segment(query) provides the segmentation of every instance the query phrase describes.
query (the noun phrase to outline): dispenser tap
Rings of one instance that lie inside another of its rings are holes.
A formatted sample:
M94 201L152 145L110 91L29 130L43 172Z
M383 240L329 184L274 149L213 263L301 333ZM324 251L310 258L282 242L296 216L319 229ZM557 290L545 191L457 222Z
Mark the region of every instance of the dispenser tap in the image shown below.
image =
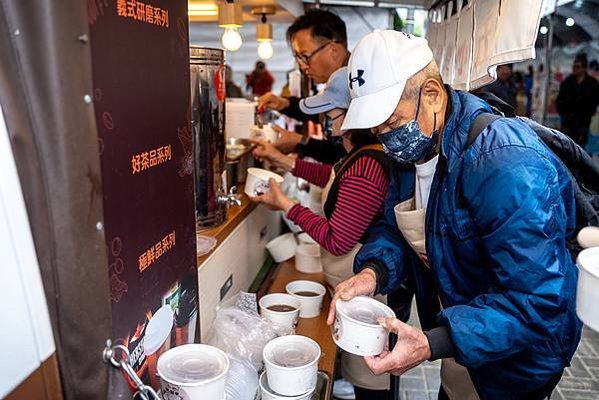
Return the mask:
M217 199L218 204L224 204L228 206L233 205L241 206L242 202L241 204L240 196L237 195L237 190L236 186L232 186L229 191L228 194L224 195L219 195Z

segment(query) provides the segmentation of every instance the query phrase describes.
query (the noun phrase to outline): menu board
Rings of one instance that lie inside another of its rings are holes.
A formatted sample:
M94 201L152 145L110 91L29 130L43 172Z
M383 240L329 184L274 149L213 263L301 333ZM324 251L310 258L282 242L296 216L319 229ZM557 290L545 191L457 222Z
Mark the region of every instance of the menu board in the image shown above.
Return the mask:
M198 310L192 143L190 119L189 48L186 0L89 0L89 17L93 75L93 102L96 119L102 171L103 204L112 314L113 341L129 347L131 364L144 381L157 388L156 359L170 347L193 341Z

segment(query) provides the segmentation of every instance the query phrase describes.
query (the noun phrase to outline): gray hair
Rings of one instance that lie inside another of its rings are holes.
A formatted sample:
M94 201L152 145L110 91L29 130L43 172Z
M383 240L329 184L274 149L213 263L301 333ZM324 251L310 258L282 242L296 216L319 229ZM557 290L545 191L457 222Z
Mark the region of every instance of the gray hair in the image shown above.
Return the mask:
M406 100L413 100L417 99L422 86L428 79L434 79L438 81L443 85L443 81L439 71L439 69L434 59L429 63L429 64L417 73L408 79L402 95L401 99Z

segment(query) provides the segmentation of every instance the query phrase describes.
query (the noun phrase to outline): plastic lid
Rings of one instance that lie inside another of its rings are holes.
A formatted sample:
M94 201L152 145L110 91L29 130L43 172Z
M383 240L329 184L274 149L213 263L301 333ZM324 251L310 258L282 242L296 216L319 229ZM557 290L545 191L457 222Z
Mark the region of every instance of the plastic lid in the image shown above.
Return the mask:
M208 253L215 247L217 243L217 238L202 235L198 235L196 236L197 246L197 255L200 256L204 255Z
M580 252L577 259L577 264L581 269L598 278L599 278L599 247L593 247L591 248L585 249Z
M229 367L229 362L225 354L221 351L211 346L196 344L178 346L168 351L161 356L158 362L158 370L161 377L171 383L182 384L200 384L217 378L226 373Z
M152 317L149 322L146 329L144 339L144 351L146 355L150 355L156 352L170 336L174 318L174 314L170 305L166 304L159 309Z
M341 301L337 301L337 310L346 317L358 322L369 325L379 325L377 319L381 317L393 317L393 311L383 304L371 298L363 296L358 296L347 302Z
M273 344L267 348L266 355L266 359L273 364L281 367L290 368L301 367L309 364L319 358L320 350L317 344L310 339L300 336L290 335L292 336L284 336L270 342Z

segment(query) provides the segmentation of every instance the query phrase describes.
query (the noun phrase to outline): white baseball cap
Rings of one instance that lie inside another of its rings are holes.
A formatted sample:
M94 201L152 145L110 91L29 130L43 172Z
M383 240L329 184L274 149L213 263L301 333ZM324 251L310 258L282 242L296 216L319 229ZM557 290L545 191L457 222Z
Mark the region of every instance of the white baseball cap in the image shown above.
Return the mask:
M299 104L301 111L307 114L317 114L329 111L335 108L348 109L351 99L348 84L348 68L344 66L334 72L327 81L325 89L319 94L301 100Z
M434 58L426 40L409 34L392 30L376 30L361 39L353 51L349 61L349 84L352 100L340 130L361 129L371 128L381 124L392 115L400 99L408 79L426 67Z

